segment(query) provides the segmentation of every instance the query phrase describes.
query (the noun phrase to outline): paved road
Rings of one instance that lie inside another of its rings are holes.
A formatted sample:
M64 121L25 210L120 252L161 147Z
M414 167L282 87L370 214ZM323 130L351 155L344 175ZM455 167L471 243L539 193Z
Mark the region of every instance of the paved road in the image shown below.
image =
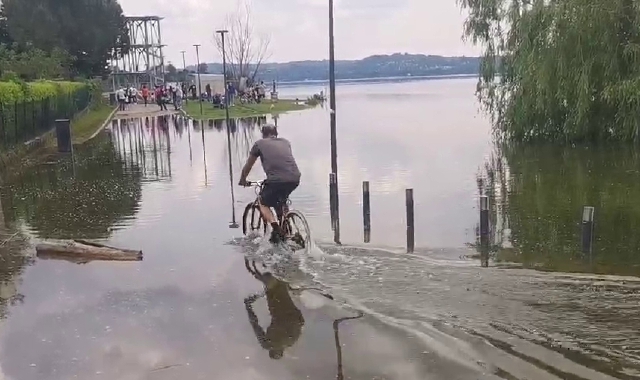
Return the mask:
M168 105L168 111L161 111L156 104L150 104L146 106L143 104L134 104L132 105L127 105L126 111L118 111L116 115L117 118L135 118L147 116L158 116L169 115L177 113L178 111L173 110L172 106Z

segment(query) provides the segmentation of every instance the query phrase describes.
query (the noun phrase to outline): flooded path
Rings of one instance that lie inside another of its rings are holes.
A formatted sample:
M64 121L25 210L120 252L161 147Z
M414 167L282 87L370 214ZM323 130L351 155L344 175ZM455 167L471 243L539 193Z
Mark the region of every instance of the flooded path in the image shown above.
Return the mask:
M0 379L229 379L630 379L640 377L640 279L633 277L545 272L496 265L483 269L469 245L475 241L477 174L491 151L487 122L475 116L472 81L444 81L401 85L347 86L341 91L339 150L343 248L331 244L328 197L328 114L323 108L281 116L277 121L282 135L292 141L304 181L291 200L308 217L317 245L293 259L259 241L243 238L240 230L228 227L240 218L244 205L255 197L252 190L235 187L241 167L264 119L258 118L233 122L229 152L224 122L195 123L176 116L116 119L108 131L77 153L75 162L65 159L5 178L1 191L3 222L0 239L18 234L1 246L1 278ZM62 261L33 259L33 245L42 239L94 239L111 245L144 250L144 261L135 263L94 262L80 265ZM404 246L404 188L416 189L416 254L406 255L398 248ZM369 179L372 189L372 244L363 245L360 183ZM421 119L424 109L439 118ZM229 180L229 158L235 180ZM260 179L259 169L250 178Z

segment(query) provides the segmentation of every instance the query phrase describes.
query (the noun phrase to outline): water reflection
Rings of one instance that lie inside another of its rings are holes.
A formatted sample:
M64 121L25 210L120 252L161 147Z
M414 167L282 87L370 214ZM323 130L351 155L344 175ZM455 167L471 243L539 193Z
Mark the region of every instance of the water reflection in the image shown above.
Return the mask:
M550 270L618 274L640 276L640 208L637 201L637 195L640 191L640 157L636 148L631 146L609 146L570 148L551 146L506 146L489 159L479 180L480 191L487 192L491 206L491 255L498 263L511 262L520 263L526 267ZM583 206L595 206L595 223L593 257L582 254L580 225Z
M61 157L57 163L52 164L46 163L13 171L6 179L0 191L0 195L5 213L12 220L22 220L37 237L46 238L73 238L104 239L109 237L113 227L118 225L124 220L133 218L136 214L141 200L141 179L143 175L143 169L133 161L131 148L126 148L124 139L119 141L124 155L117 154L109 138L99 138L88 145L75 150L75 174L71 157ZM125 124L120 129L130 127Z
M269 357L273 359L279 359L283 357L285 349L289 348L295 344L300 337L305 322L301 312L294 303L289 293L290 287L288 283L278 279L270 273L261 273L256 266L255 260L250 265L249 260L245 258L246 269L258 280L264 284L264 292L247 297L244 301L251 326L262 348L269 352ZM270 324L265 333L259 323L258 318L253 310L253 304L258 298L266 296L267 305L271 318Z
M2 203L0 201L0 319L6 318L8 313L8 308L24 302L24 295L19 292L18 287L18 281L27 265L32 263L33 259L27 256L21 254L21 252L27 245L27 240L23 233L18 229L11 225L7 225L2 207Z

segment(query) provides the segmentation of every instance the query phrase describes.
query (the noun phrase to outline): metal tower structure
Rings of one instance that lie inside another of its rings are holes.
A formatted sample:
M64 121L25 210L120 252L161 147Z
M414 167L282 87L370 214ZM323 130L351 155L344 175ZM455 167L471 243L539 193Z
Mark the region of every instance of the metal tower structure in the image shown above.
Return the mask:
M145 16L141 17L126 17L126 24L129 32L130 46L129 52L121 58L112 60L111 65L112 71L111 78L113 88L132 84L139 88L142 84L146 84L152 87L155 85L164 83L164 61L163 48L160 23L163 18L156 16Z

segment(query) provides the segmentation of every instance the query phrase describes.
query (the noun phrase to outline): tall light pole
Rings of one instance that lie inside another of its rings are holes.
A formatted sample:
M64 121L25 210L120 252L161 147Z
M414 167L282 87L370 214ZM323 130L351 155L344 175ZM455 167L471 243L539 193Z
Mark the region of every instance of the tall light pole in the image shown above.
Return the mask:
M334 31L334 0L329 0L329 57L330 103L330 110L331 118L330 116L331 138L331 172L337 175L337 149L336 126L336 109L335 86L335 66Z
M229 103L228 90L226 74L226 61L225 40L225 36L228 32L228 30L217 30L216 33L220 34L221 38L222 51L223 67L223 73L224 81L223 79L225 90L225 109L226 115L227 131L229 127Z
M196 49L197 61L197 66L198 86L198 92L197 97L200 104L200 107L201 115L203 115L203 108L201 96L201 82L200 71L199 50L200 44L195 44L193 45Z
M333 223L334 231L334 239L335 243L339 244L340 240L338 188L337 148L336 125L336 108L335 85L335 69L334 34L334 0L329 0L329 63L330 97L330 123L331 145L331 179L330 186L334 187L332 192L334 199L334 208L333 213L334 219Z
M183 76L184 81L182 83L183 88L187 89L186 88L185 84L186 82L188 77L187 76L186 64L185 55L186 51L181 51L183 63ZM183 98L185 99L185 102L188 102L188 96L187 94L188 90L185 90L183 94Z
M229 173L231 189L232 205L232 223L230 224L230 228L239 228L238 224L236 223L235 208L235 197L233 187L233 168L231 156L231 145L230 141L231 137L230 132L229 101L229 97L228 90L226 72L226 59L225 40L225 36L228 32L228 30L217 30L216 33L220 34L222 50L223 68L223 77L225 100L225 106L226 126L228 143L229 161Z

